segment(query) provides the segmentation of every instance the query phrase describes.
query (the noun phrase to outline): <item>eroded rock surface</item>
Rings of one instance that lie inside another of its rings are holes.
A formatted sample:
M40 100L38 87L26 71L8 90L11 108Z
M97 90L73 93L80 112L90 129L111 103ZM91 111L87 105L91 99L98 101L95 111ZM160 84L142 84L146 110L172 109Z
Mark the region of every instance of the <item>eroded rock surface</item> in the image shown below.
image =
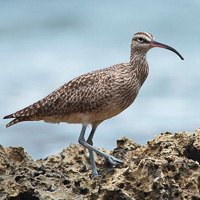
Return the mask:
M96 161L101 177L96 177L90 180L91 171L88 151L79 145L72 144L66 149L59 154L50 156L43 160L35 160L28 155L22 147L5 147L0 146L0 199L5 200L88 200L140 200L144 199L163 200L182 200L187 199L196 200L200 200L200 128L193 133L179 132L174 134L167 132L157 136L145 146L142 147L131 140L125 137L117 141L117 148L110 152L102 150L113 155L118 158L125 161L123 165L116 166L114 167L103 161L102 157L96 155Z

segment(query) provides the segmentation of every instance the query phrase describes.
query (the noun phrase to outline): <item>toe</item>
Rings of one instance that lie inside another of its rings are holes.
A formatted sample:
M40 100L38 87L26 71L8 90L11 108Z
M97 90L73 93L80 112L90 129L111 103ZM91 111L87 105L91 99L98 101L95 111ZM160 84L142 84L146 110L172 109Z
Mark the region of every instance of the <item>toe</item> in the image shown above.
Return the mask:
M97 173L91 173L93 174L89 177L92 179L95 177L100 177L102 176Z

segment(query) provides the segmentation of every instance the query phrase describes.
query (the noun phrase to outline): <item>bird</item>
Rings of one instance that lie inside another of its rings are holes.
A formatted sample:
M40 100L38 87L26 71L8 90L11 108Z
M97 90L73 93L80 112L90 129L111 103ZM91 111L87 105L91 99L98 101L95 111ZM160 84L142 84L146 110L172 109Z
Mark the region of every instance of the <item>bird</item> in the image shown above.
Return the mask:
M89 154L92 172L91 177L100 176L97 170L94 157L94 152L108 160L108 162L114 165L122 164L123 161L101 151L97 148L93 146L93 137L97 128L102 122L119 114L133 103L139 93L140 89L147 77L149 72L149 68L146 57L147 52L154 47L158 47L170 50L179 56L183 61L184 59L178 51L167 45L155 41L153 35L147 32L138 32L132 36L131 44L130 61L126 63L122 63L98 70L93 71L79 76L66 83L54 91L44 98L18 111L4 117L3 119L15 118L5 126L7 128L17 123L25 121L37 121L42 120L49 123L58 123L62 122L71 123L78 123L83 125L78 140L79 144L80 144L89 150ZM91 131L87 139L85 139L85 132L88 125L91 125Z

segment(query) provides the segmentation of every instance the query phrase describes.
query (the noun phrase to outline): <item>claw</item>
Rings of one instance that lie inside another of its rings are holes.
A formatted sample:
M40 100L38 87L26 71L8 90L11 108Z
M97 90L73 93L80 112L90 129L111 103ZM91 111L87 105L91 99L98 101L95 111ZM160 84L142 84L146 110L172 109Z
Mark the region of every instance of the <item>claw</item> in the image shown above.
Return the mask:
M90 177L92 179L95 177L100 177L102 176L97 173L92 173Z
M113 165L116 165L121 164L124 162L112 156L110 156L107 158L109 162Z

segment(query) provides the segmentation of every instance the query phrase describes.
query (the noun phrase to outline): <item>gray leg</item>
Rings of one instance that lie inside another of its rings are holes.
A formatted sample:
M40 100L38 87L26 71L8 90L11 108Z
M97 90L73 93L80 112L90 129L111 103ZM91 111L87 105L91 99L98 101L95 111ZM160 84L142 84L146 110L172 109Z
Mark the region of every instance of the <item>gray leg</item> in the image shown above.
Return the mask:
M97 171L94 157L93 151L89 149L90 159L90 160L92 167L92 173L91 178L93 178L95 176L99 176ZM94 134L96 129L96 127L93 127L89 136L87 140L87 143L91 145L93 145L93 140L92 142Z
M86 127L87 126L83 126L79 137L79 140L78 140L80 144L92 151L93 151L102 156L106 158L111 164L115 165L123 163L124 162L114 157L99 150L86 142L84 138Z

